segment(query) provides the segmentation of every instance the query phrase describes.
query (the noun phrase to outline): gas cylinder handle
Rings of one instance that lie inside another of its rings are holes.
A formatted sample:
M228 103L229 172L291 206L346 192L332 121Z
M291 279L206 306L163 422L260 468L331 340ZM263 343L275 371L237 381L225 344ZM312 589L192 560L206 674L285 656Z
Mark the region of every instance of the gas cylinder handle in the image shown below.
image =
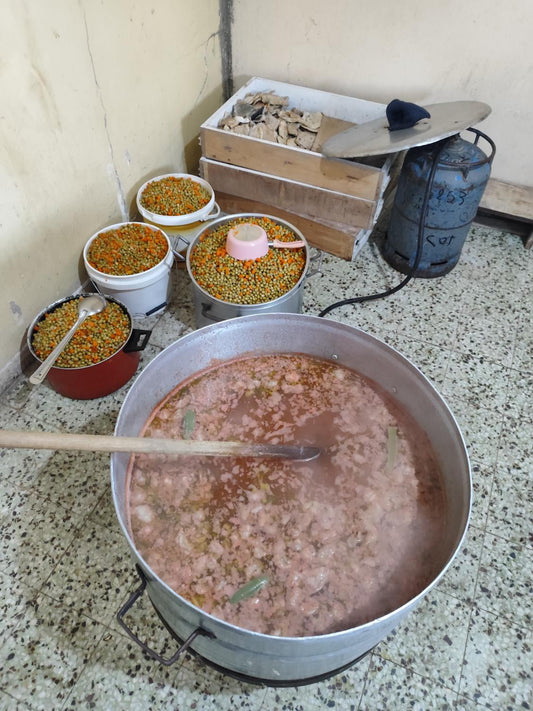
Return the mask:
M480 137L488 142L492 149L491 155L487 157L486 161L481 161L478 163L473 164L475 165L481 165L487 162L491 164L495 156L496 152L496 146L493 140L488 136L484 133L478 129L472 128L468 128L467 130L477 135L473 144L477 145Z
M439 160L439 164L449 166L459 170L470 170L487 164L491 164L494 158L496 151L496 146L493 140L488 136L479 130L474 128L465 129L477 135L473 144L477 146L479 138L483 138L488 142L492 149L492 152L487 156L477 161L466 161L462 163L454 161L447 161L441 157Z
M201 628L197 628L192 632L171 657L167 658L154 651L137 636L128 626L124 621L124 617L143 594L146 588L147 580L141 568L137 564L136 569L142 583L133 592L117 614L117 620L121 626L132 640L139 645L146 654L160 663L165 666L170 666L176 662L189 648L198 635L214 637L213 634Z

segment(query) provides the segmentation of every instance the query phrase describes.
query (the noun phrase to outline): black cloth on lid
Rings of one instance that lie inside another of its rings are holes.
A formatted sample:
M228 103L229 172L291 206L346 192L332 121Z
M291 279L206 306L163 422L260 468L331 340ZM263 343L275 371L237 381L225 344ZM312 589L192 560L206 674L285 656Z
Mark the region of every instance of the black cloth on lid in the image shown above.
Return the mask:
M386 114L389 124L389 130L392 131L404 129L412 127L419 121L424 118L430 118L429 112L424 108L413 103L403 101L395 99L386 106Z

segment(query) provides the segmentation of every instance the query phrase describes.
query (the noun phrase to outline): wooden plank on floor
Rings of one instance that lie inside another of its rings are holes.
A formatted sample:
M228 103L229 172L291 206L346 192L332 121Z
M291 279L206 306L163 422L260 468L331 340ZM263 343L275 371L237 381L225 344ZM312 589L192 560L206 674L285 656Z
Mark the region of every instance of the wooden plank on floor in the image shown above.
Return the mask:
M489 180L482 199L480 203L481 208L503 215L508 215L520 220L529 221L533 221L533 187L521 186L490 178Z

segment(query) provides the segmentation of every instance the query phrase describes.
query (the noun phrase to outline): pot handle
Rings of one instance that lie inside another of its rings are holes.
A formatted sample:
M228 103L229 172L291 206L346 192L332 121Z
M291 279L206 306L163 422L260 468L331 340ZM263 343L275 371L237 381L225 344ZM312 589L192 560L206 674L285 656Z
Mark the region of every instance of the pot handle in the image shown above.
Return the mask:
M165 666L170 666L176 662L182 654L186 652L196 637L201 635L203 636L214 637L214 635L206 630L199 628L195 629L172 656L168 658L161 655L153 650L140 639L128 626L124 620L125 616L137 601L143 594L146 588L147 580L143 572L137 564L136 569L141 581L140 586L133 592L117 614L117 620L121 626L135 643L137 643L146 654L160 663Z
M219 318L214 316L211 312L212 304L202 302L200 303L201 309L201 315L210 321L215 323L219 323L225 320L225 318ZM235 316L240 316L242 315L239 310Z
M186 257L182 253L182 251L188 249L191 243L189 239L181 235L177 235L171 239L171 246L174 256L178 261L182 262L186 262ZM185 247L180 250L180 244L181 242L185 243Z
M323 277L322 266L323 252L317 249L316 253L311 255L309 260L313 267L314 268L310 269L306 275L306 278L314 276L318 274Z
M123 347L123 352L134 352L143 350L147 345L152 332L151 330L139 329L132 329L130 337L126 343Z

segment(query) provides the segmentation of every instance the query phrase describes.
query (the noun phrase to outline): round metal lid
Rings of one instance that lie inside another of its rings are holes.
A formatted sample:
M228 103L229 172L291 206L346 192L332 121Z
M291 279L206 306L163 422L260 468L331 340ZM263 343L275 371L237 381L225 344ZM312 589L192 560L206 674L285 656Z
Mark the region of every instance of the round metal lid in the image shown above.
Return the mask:
M428 105L424 107L430 114L430 118L421 120L412 127L390 132L387 116L352 127L328 139L322 147L322 154L331 157L345 158L364 157L392 153L432 143L457 133L485 119L491 112L491 108L487 103L471 101L459 101Z

